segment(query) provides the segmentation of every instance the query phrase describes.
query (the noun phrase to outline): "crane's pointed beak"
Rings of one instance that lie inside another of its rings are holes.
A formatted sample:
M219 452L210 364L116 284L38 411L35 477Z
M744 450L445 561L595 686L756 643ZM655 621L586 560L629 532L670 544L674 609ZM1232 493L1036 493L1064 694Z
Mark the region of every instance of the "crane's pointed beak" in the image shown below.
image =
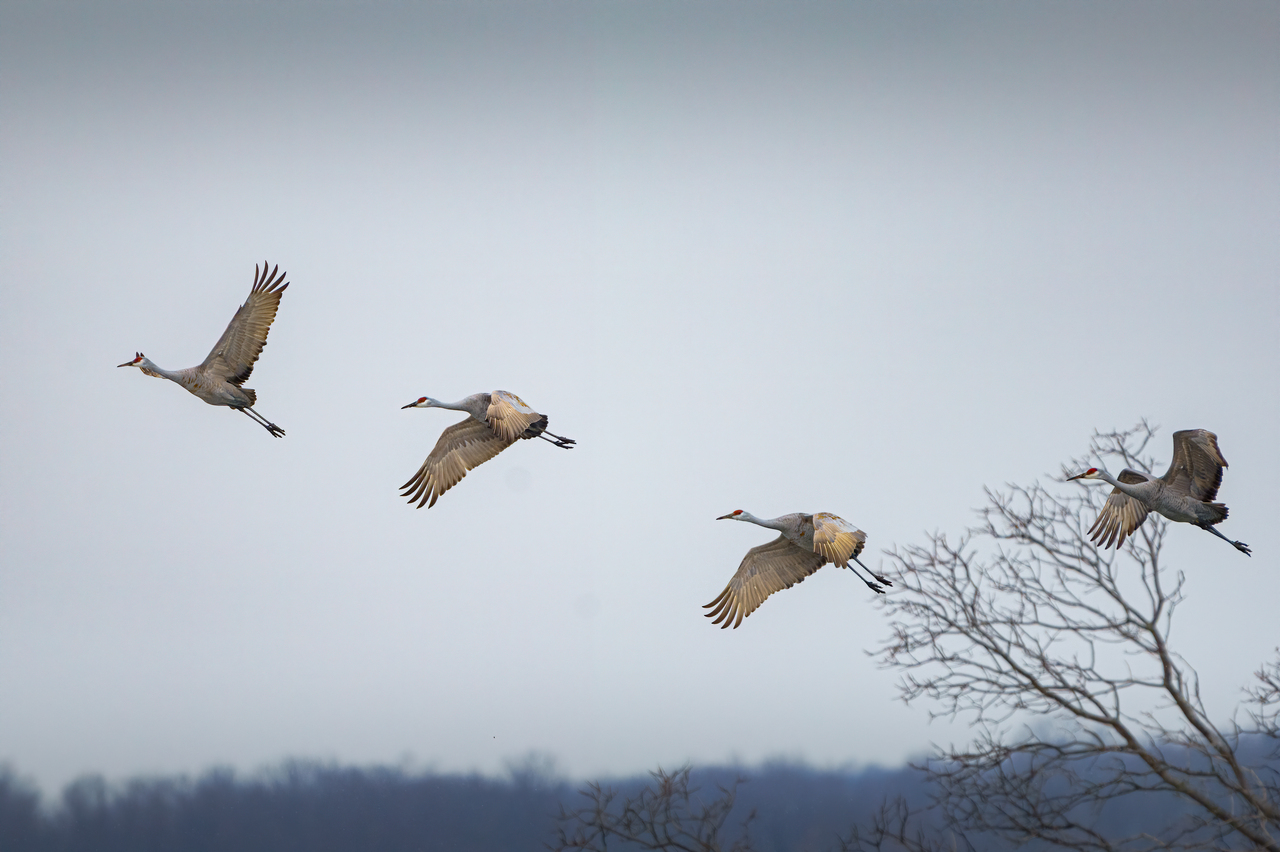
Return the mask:
M721 516L716 518L716 520L729 519L733 518L733 514L726 514L728 515Z
M1064 481L1071 481L1080 479L1086 476L1087 472L1085 472L1069 478Z
M402 410L410 408L415 407L417 403L415 402L402 406Z
M117 368L122 367L132 366L136 363L133 361L130 361L116 366L119 367Z

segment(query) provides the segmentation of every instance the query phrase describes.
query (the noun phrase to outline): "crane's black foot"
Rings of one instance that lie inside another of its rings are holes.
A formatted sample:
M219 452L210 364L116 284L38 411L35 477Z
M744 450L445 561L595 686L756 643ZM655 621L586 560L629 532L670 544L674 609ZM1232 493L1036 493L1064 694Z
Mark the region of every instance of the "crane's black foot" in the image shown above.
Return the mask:
M551 443L560 448L567 449L572 449L576 442L574 439L559 436L544 431L536 436Z
M864 580L864 583L874 592L878 594L885 594L885 589L878 584L870 581Z
M1251 556L1251 549L1245 543L1238 541L1231 541L1230 543L1238 550L1243 553Z
M266 428L273 437L282 437L286 434L284 430L273 423L267 423Z

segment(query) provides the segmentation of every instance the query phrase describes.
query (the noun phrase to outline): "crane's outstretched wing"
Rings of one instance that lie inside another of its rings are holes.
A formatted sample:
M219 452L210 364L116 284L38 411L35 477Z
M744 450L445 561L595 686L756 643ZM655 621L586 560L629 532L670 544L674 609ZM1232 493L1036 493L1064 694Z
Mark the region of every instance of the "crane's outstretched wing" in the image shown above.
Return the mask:
M705 616L714 618L713 624L721 624L722 629L731 626L735 628L772 594L800 582L827 562L827 557L804 549L780 535L775 541L749 549L736 573L718 597L703 607L713 610Z
M235 315L200 367L219 375L232 385L241 386L249 377L266 341L270 327L276 315L281 297L289 283L282 283L286 275L278 272L278 266L268 272L265 261L260 271L255 265L255 282L248 297Z
M528 406L517 395L505 391L497 390L491 393L491 400L486 415L489 425L500 438L509 441L513 441L519 438L531 424L540 419L541 415Z
M812 517L814 525L814 551L841 568L847 568L849 559L859 555L865 546L866 534L843 519L830 513L814 513Z
M1216 435L1205 429L1177 431L1173 434L1174 452L1169 470L1161 477L1169 488L1203 502L1213 502L1221 484L1223 470L1228 465L1218 448Z
M466 472L491 459L514 442L498 437L489 427L472 418L468 418L445 429L434 448L416 474L401 488L411 504L418 500L418 509L425 505L432 507L438 498L465 477Z
M1114 546L1118 549L1127 537L1133 533L1146 519L1148 511L1144 503L1114 488L1089 531L1091 538L1096 545L1108 548ZM1148 481L1152 478L1143 473L1126 468L1121 471L1117 478L1120 482L1127 484L1140 484Z

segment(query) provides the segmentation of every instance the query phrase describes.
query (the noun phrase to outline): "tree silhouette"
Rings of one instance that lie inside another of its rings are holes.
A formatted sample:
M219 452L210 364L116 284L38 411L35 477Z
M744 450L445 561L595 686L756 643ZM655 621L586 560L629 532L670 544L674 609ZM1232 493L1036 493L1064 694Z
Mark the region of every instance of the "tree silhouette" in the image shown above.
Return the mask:
M935 785L932 807L913 811L900 802L887 803L873 823L852 832L844 847L853 850L982 848L982 839L1080 850L1195 849L1280 849L1280 785L1274 768L1280 744L1280 658L1261 665L1233 720L1214 722L1201 699L1198 675L1170 644L1175 614L1184 596L1184 576L1163 561L1167 521L1154 514L1120 550L1099 550L1086 535L1110 488L1037 484L989 491L980 524L956 541L935 532L924 545L899 548L890 554L897 567L896 592L884 600L894 632L878 656L884 666L902 672L902 696L907 703L929 701L934 715L971 720L977 735L969 746L942 751L921 767ZM1156 431L1145 422L1128 431L1095 434L1089 456L1152 472L1148 447ZM1163 814L1136 825L1127 804L1164 795ZM1079 459L1069 474L1094 465Z

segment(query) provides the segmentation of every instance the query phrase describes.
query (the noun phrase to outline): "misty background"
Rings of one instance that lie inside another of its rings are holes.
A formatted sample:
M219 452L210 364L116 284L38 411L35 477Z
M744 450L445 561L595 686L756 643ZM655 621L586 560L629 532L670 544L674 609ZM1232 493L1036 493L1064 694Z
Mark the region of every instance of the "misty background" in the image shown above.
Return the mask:
M830 510L868 531L867 561L930 530L962 531L987 486L1053 475L1101 429L1160 423L1162 464L1176 428L1213 429L1230 464L1220 496L1232 509L1221 531L1254 547L1252 560L1185 524L1172 530L1166 554L1189 578L1177 636L1211 709L1229 716L1251 674L1279 643L1275 546L1280 294L1280 8L1274 4L444 3L0 3L0 358L0 759L49 792L90 771L112 778L259 767L291 757L497 775L517 755L546 752L570 778L636 774L659 764L756 763L780 756L824 768L890 765L968 733L896 698L895 679L867 657L888 635L870 591L833 567L770 600L735 631L716 630L700 613L767 531L713 520L739 507L761 516ZM397 493L458 413L399 409L423 394L450 401L499 387L517 393L579 445L570 454L526 441L472 472L431 510L409 508ZM200 363L246 294L263 259L288 271L290 286L252 379L261 412L289 432L282 441L173 387L114 367L140 351L170 370Z

